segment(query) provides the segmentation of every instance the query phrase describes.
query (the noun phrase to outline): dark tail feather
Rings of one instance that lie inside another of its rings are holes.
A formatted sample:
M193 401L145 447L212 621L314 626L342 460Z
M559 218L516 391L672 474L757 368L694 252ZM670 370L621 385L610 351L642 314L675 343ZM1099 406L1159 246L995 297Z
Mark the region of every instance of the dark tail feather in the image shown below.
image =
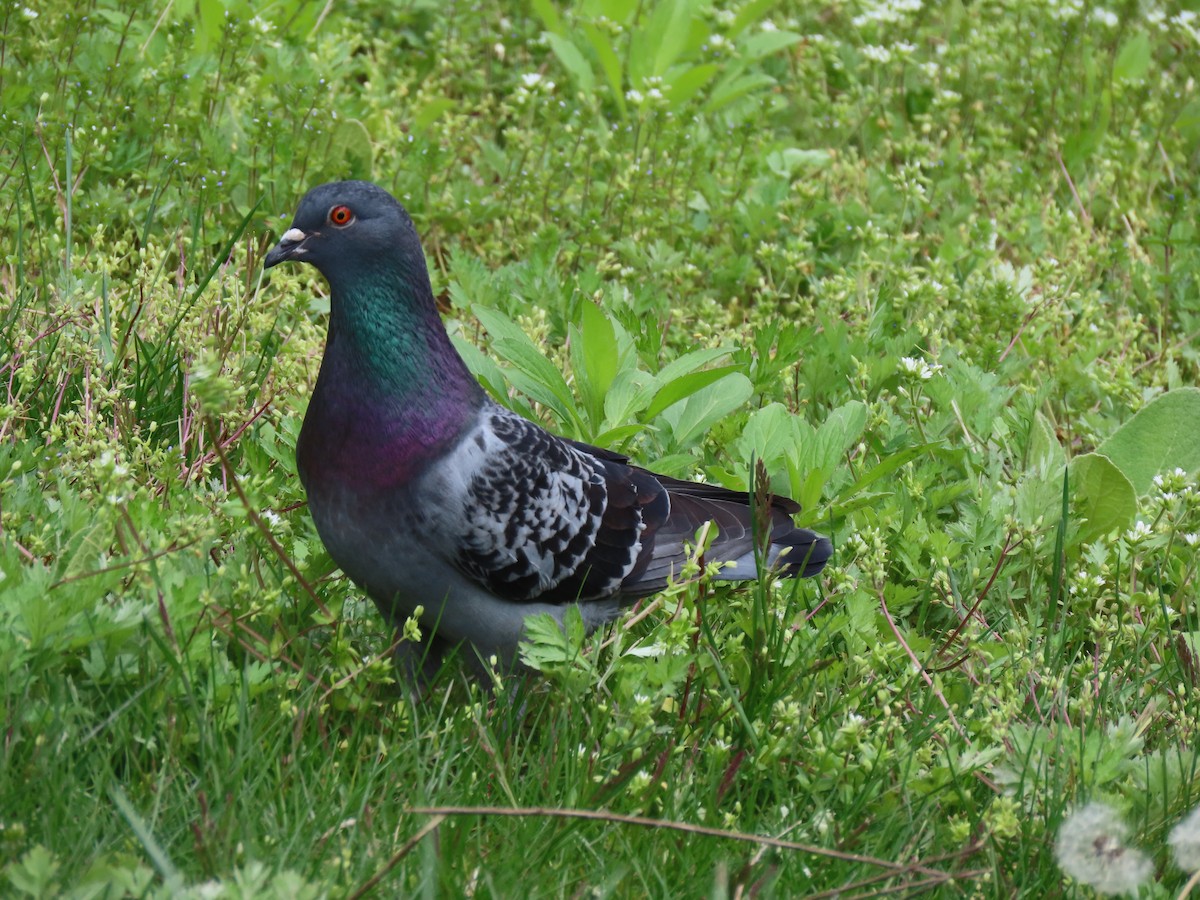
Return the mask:
M824 568L832 553L832 542L827 538L806 529L796 528L784 535L773 534L769 560L774 571L781 577L810 577L816 575Z
M725 563L715 576L718 580L735 581L752 580L760 576L755 557L749 495L714 486L658 477L670 496L670 516L656 531L638 570L621 586L626 595L637 596L652 593L665 587L668 577L681 566L685 555L685 544L693 540L696 532L705 522L711 521L718 527L717 536L708 554L709 561ZM779 577L809 577L820 573L832 554L832 545L828 539L809 530L795 527L790 516L799 510L799 505L783 497L772 497L770 514L771 539L767 554L768 567Z

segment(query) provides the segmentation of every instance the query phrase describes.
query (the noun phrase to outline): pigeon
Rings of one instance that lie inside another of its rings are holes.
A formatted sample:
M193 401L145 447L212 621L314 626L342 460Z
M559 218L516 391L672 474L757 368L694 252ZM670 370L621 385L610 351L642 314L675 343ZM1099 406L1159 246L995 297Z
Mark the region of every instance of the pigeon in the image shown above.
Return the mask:
M718 530L705 559L728 562L714 577L734 581L758 578L750 496L745 492L657 475L615 452L554 435L491 399L454 348L437 309L421 244L410 215L390 193L369 181L344 181L316 186L303 197L292 224L263 261L267 269L289 260L313 264L329 284L331 305L326 346L296 447L297 467L316 529L334 563L373 600L385 620L398 629L419 610L422 645L406 649L425 672L437 671L448 654L465 645L480 663L520 669L519 649L528 617L546 612L561 624L566 611L576 607L589 632L618 616L623 608L664 588L681 568L699 528L711 520ZM776 577L813 576L822 570L833 551L829 539L792 523L799 504L776 495L760 515L770 532L764 559Z

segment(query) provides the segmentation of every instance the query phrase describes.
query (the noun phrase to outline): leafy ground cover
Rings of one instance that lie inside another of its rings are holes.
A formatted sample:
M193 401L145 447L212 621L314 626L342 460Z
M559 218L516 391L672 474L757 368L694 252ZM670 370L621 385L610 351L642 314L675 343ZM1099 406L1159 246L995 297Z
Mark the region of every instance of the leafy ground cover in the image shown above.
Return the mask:
M1185 815L1198 803L1200 470L1199 17L1189 4L1012 0L980 3L627 0L372 4L200 0L150 5L49 0L0 11L0 703L0 892L36 896L688 895L1053 895L1102 891L1173 897L1199 861ZM395 684L386 651L396 639L325 556L304 507L291 453L323 341L324 287L311 270L261 274L261 259L309 185L350 175L379 181L406 202L424 238L436 288L467 360L500 400L564 433L626 451L668 473L746 487L756 459L838 548L821 579L731 591L693 572L617 629L591 638L536 627L527 657L545 676L484 692L453 672L419 701Z

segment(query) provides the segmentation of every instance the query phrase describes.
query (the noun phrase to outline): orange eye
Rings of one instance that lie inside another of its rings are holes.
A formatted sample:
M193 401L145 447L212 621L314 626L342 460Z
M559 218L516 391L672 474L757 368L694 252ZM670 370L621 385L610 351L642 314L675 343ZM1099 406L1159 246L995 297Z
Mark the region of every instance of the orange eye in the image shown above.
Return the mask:
M354 214L348 206L342 205L338 205L331 208L328 215L330 222L338 226L345 226L351 223L354 219Z

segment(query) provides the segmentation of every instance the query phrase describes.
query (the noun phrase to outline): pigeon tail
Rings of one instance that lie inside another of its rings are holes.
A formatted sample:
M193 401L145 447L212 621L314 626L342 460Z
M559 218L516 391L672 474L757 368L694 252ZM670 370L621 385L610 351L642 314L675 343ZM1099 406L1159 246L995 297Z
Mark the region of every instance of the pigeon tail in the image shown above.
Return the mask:
M810 577L819 573L825 566L832 553L832 544L828 539L807 529L795 528L785 534L773 534L767 556L767 568L778 578ZM715 579L725 581L737 581L752 580L759 577L756 554L752 550L721 568Z

